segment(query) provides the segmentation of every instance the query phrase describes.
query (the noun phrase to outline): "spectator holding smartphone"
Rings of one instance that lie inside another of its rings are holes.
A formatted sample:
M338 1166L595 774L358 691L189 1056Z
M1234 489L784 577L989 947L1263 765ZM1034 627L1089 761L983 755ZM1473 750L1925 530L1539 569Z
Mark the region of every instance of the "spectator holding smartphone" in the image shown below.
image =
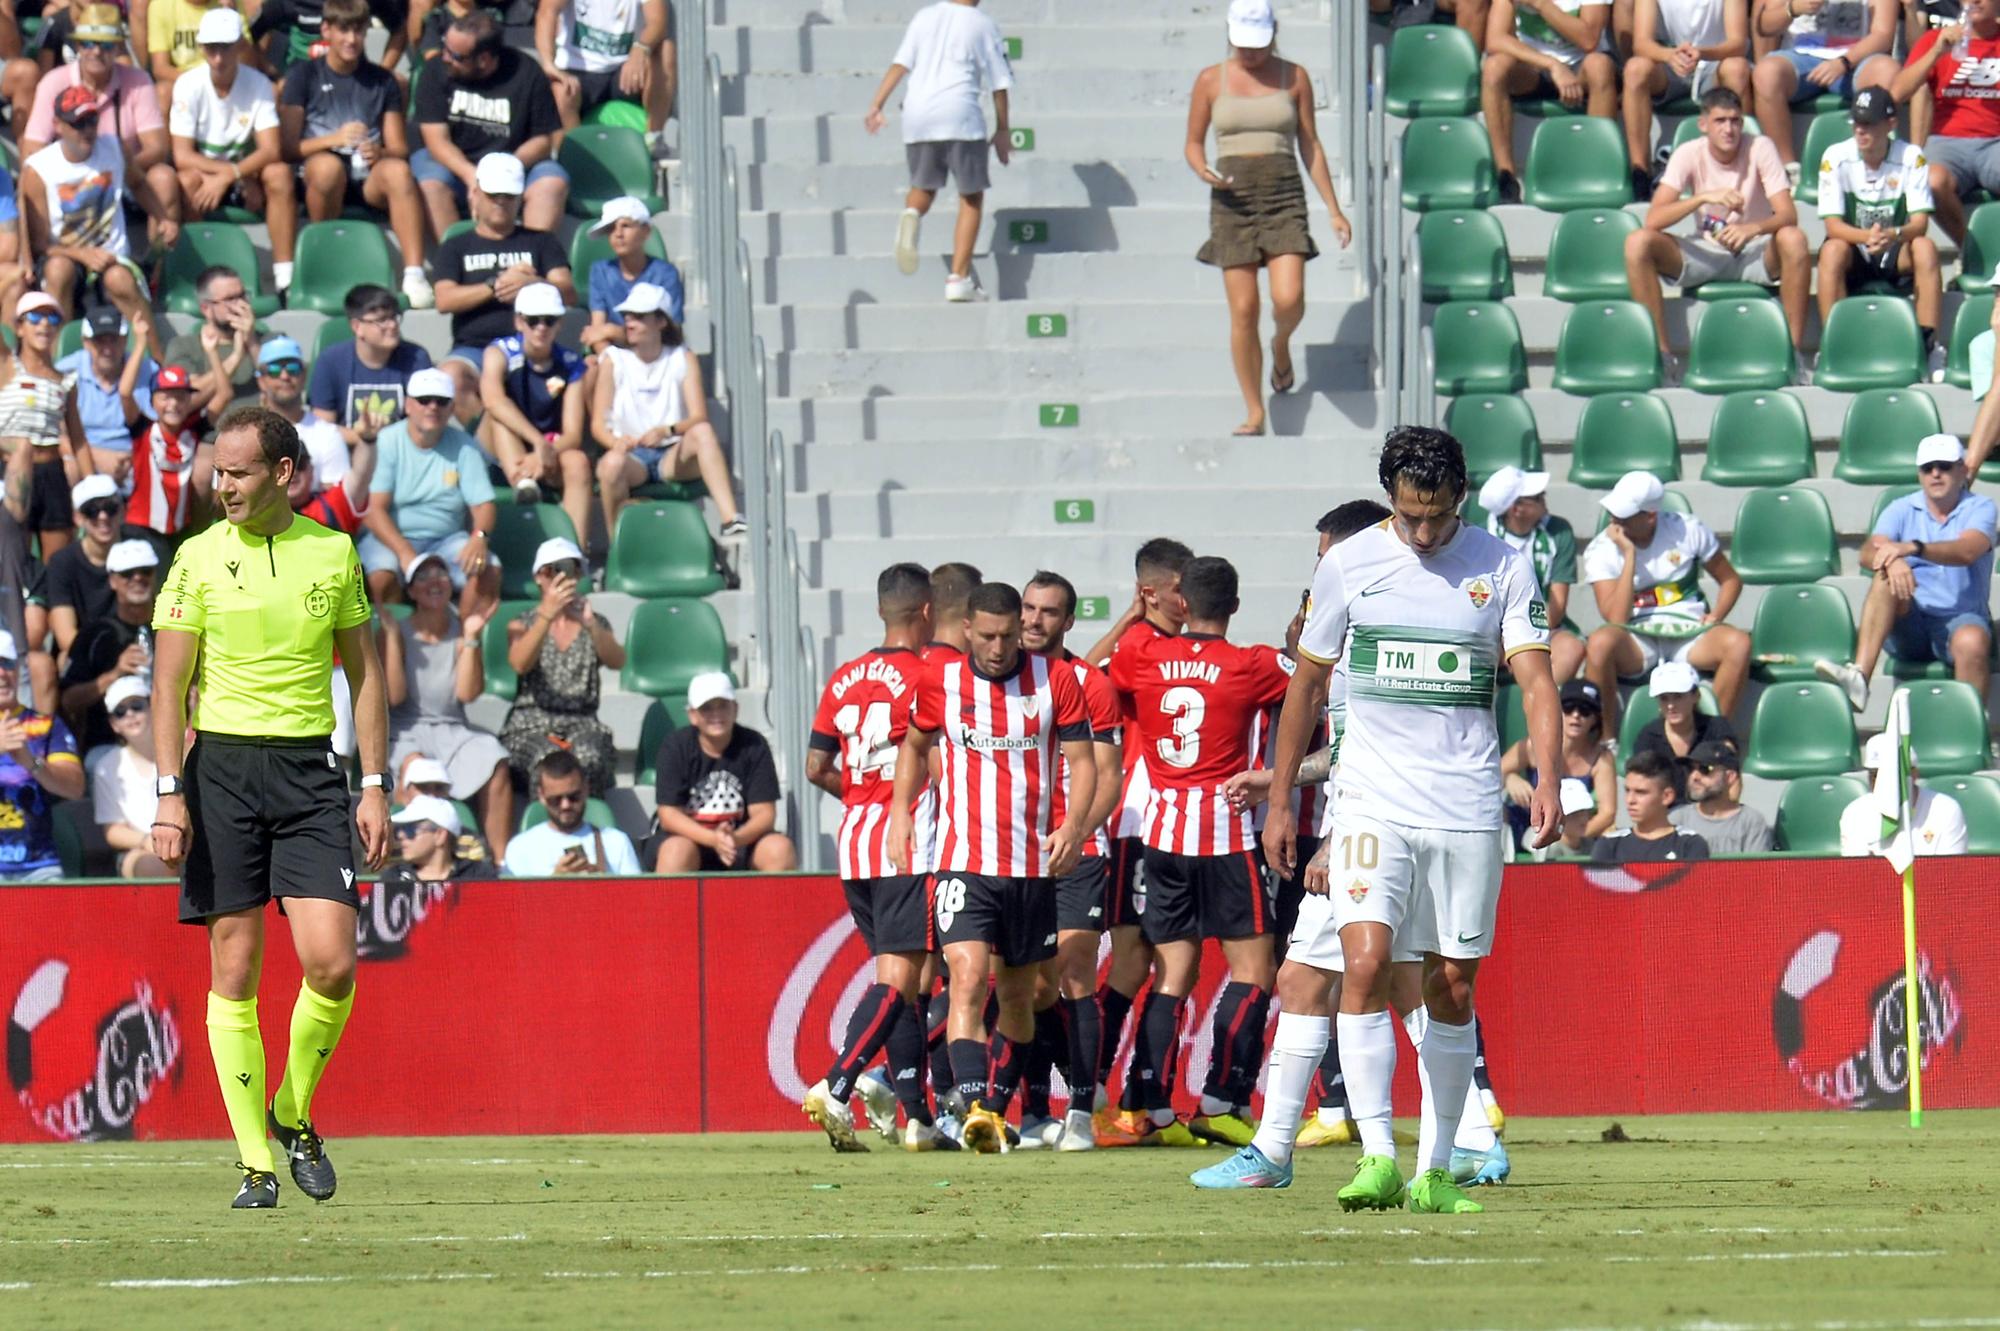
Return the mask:
M587 569L582 551L566 538L550 538L538 546L532 571L542 599L508 626L508 661L520 677L516 699L501 733L515 769L526 776L554 749L562 749L580 761L593 790L606 790L615 784L615 741L609 728L598 717L600 668L621 669L627 655L604 617L594 612L582 590Z
M591 788L581 763L567 748L552 748L535 766L536 796L548 812L548 820L510 839L501 867L509 877L538 877L602 874L637 875L642 872L631 840L618 828L593 826L586 818Z

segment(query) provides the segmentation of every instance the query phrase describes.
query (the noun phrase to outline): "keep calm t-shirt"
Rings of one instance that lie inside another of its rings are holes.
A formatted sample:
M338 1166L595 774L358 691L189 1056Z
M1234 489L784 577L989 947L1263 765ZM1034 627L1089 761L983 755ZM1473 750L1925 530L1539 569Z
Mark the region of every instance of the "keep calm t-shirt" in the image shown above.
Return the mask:
M495 240L470 229L442 242L433 254L433 272L436 279L474 285L493 281L501 271L524 262L544 281L556 271L568 269L568 257L552 233L518 229L510 236ZM452 315L452 338L455 345L483 348L486 344L515 332L512 305L496 298L486 304Z

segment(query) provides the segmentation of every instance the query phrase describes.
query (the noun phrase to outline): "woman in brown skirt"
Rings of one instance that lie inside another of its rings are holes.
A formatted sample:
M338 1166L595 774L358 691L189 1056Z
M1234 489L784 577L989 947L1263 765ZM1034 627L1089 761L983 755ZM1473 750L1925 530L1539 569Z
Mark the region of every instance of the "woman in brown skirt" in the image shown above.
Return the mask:
M1248 412L1236 435L1261 435L1265 431L1258 269L1267 267L1275 324L1270 385L1274 393L1289 392L1296 382L1289 342L1304 313L1304 263L1318 252L1310 235L1300 158L1328 209L1335 234L1343 249L1351 242L1351 229L1337 199L1315 125L1313 96L1307 71L1275 54L1276 23L1267 0L1233 0L1228 12L1230 58L1198 75L1191 97L1185 153L1191 169L1211 187L1211 234L1197 258L1222 268L1230 311L1232 359ZM1211 124L1216 132L1216 161L1211 168L1205 149Z

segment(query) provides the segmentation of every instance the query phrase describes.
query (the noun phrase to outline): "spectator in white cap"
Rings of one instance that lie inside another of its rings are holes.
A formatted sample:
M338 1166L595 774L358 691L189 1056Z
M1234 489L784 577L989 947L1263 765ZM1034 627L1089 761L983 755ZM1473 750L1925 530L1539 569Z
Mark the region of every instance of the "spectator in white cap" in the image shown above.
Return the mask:
M62 710L85 753L113 739L104 705L113 684L126 677L149 676L152 666L151 622L154 604L159 590L160 559L153 545L145 539L126 539L111 547L107 561L107 577L114 604L110 614L88 620L80 629L70 651L63 676Z
M1917 446L1918 489L1888 503L1859 551L1860 567L1873 576L1861 612L1854 662L1815 662L1816 673L1843 686L1856 713L1866 706L1871 678L1884 647L1901 662L1949 664L1956 679L1972 685L1984 697L1991 667L1992 627L1988 611L1996 532L1995 502L1969 489L1964 449L1954 435L1928 435Z
M493 491L477 441L451 421L453 386L445 372L432 368L413 373L407 386L406 415L378 435L379 453L358 548L372 598L378 605L403 600L403 575L420 554L441 554L460 594L461 616L490 616L498 602L499 567L489 548L496 515Z
M571 182L555 159L557 139L563 127L548 81L541 68L523 52L504 45L501 21L494 11L476 7L453 18L443 35L440 66L417 82L413 116L423 144L412 158L412 170L423 195L433 234L441 236L457 221L470 189L491 193L489 184L475 179L475 165L492 155L511 155L523 166L524 180L512 193L526 193L525 216L528 226L541 233L552 233L563 214Z
M600 668L618 670L627 658L608 621L591 609L585 590L588 567L582 552L573 541L560 537L542 541L534 557L533 576L542 593L539 602L508 625L508 660L519 677L515 701L501 734L517 775L525 782L548 752L559 745L573 753L584 768L591 791L608 791L615 783L615 739L598 716Z
M1843 857L1865 857L1883 853L1883 816L1872 787L1882 768L1895 764L1895 748L1890 734L1880 733L1870 738L1863 750L1863 761L1872 789L1852 801L1842 812L1840 823L1840 852ZM1913 831L1911 849L1916 856L1946 856L1968 854L1968 829L1962 806L1951 796L1917 783L1912 800ZM1913 783L1918 779L1917 767L1913 756L1910 770Z
M677 324L684 321L684 292L681 274L671 261L647 251L660 238L645 204L637 198L624 196L605 201L599 220L589 229L592 236L604 238L611 248L612 257L593 261L587 275L587 303L591 320L581 336L585 348L594 355L608 346L627 346L620 307L636 285L643 283L657 287L665 294L664 309Z
M542 503L545 489L555 493L578 533L590 531L593 467L583 445L588 402L583 384L587 369L584 356L558 342L558 329L565 311L562 295L549 283L532 283L519 290L514 301L514 332L487 345L483 354L480 396L485 409L479 436L515 489L517 503Z
M72 734L60 718L28 709L19 693L20 653L12 635L0 630L0 878L15 881L47 881L60 878L63 871L54 840L53 819L55 801L80 798L85 793L85 775Z
M55 298L37 290L22 296L15 307L14 326L16 341L14 355L0 359L0 444L11 461L24 452L33 471L23 487L10 480L4 499L15 520L39 536L44 561L70 541L76 524L68 494L73 482L96 471L91 449L74 445L85 438L77 411L75 379L55 369L55 354L63 313Z
M1618 681L1644 678L1662 661L1681 662L1713 675L1717 699L1725 716L1733 713L1748 675L1750 635L1724 622L1741 594L1742 581L1711 531L1694 515L1661 509L1665 493L1662 483L1648 472L1636 471L1625 474L1600 502L1610 519L1583 551L1580 573L1592 588L1603 623L1586 641L1586 673L1604 694L1606 734L1618 733ZM1713 604L1707 602L1699 579L1704 570L1717 583Z
M441 762L420 752L410 751L397 765L399 773L396 798L399 803L406 803L420 795L431 795L450 800L450 773Z
M385 871L377 891L392 890L419 882L432 883L488 879L496 876L492 862L462 854L462 823L451 801L424 793L412 799L390 816L399 860Z
M780 787L773 753L761 733L739 724L734 684L726 672L699 673L690 681L687 696L687 726L675 729L663 741L656 760L657 841L651 858L657 873L683 873L740 871L777 872L797 868L797 851L789 838L775 829Z
M1596 838L1588 832L1599 811L1599 801L1588 782L1566 777L1560 784L1561 832L1558 840L1542 850L1531 852L1533 858L1543 861L1570 860L1588 860Z
M1724 715L1714 715L1702 709L1699 677L1692 666L1684 662L1671 660L1662 662L1652 672L1647 689L1658 708L1658 716L1641 728L1632 745L1632 755L1656 751L1671 764L1672 782L1677 799L1687 798L1688 776L1695 752L1704 744L1723 744L1741 753L1741 741L1731 722Z
M618 308L625 332L625 346L608 347L601 355L596 376L591 424L592 436L604 450L596 469L607 535L615 533L618 516L634 488L648 483L701 479L715 505L722 538L739 539L747 529L735 502L728 463L716 431L709 421L702 373L698 359L685 347L679 323L667 312L664 290L646 283L636 284Z
M1579 628L1567 618L1568 601L1577 575L1577 545L1570 522L1550 513L1546 500L1549 472L1529 472L1510 464L1492 474L1479 491L1478 502L1487 515L1487 530L1523 554L1532 566L1547 607L1554 677L1558 685L1574 676L1584 660L1584 643Z
M535 21L535 47L547 76L565 129L576 129L584 111L618 100L642 104L650 141L657 156L660 137L673 107L677 75L676 46L670 31L668 0L539 0Z
M298 221L294 173L284 156L274 87L264 72L243 66L245 28L241 17L234 9L215 7L202 14L195 34L201 62L184 70L173 82L168 117L174 160L184 202L183 221L198 221L227 206L238 206L265 217L272 245L274 286L281 292L290 286Z
M493 152L480 159L472 201L474 227L442 241L432 254L437 309L451 316L452 349L442 362L459 386L459 419L471 420L479 413L478 390L486 345L515 331L514 302L523 289L534 283L554 285L565 305L577 302L567 253L549 230L525 229L520 222L526 174L520 159L506 152ZM442 80L423 79L425 89Z
M118 876L129 879L171 877L171 873L151 848L151 826L157 809L155 748L150 716L150 678L137 674L121 677L112 684L103 699L116 744L92 755L87 763L94 819L104 840L117 857Z
M51 628L60 654L67 655L83 625L112 616L115 599L109 584L108 559L113 546L131 537L148 538L144 529L125 523L126 502L112 478L101 473L85 477L70 488L69 497L81 538L58 549L46 562L46 584Z
M461 618L453 607L453 586L447 561L438 553L419 554L405 572L405 593L414 608L406 618L378 617L389 713L392 770L416 754L441 765L450 779L449 797L473 803L494 852L502 851L513 821L513 790L507 751L495 735L470 723L464 707L481 695L485 686L481 639L487 616L478 612Z

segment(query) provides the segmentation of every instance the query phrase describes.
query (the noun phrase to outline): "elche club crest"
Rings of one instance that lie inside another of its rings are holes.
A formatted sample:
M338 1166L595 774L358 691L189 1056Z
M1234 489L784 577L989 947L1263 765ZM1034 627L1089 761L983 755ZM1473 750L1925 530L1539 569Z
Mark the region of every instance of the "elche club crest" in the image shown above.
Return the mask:
M7 1072L17 1099L35 1126L55 1140L83 1142L132 1139L134 1120L163 1082L180 1078L182 1039L173 1010L157 998L150 980L142 976L114 984L105 974L72 969L70 962L49 958L38 965L14 995L7 1022Z
M1493 587L1486 577L1481 576L1472 579L1464 585L1464 589L1473 607L1478 610L1484 610L1493 596Z

